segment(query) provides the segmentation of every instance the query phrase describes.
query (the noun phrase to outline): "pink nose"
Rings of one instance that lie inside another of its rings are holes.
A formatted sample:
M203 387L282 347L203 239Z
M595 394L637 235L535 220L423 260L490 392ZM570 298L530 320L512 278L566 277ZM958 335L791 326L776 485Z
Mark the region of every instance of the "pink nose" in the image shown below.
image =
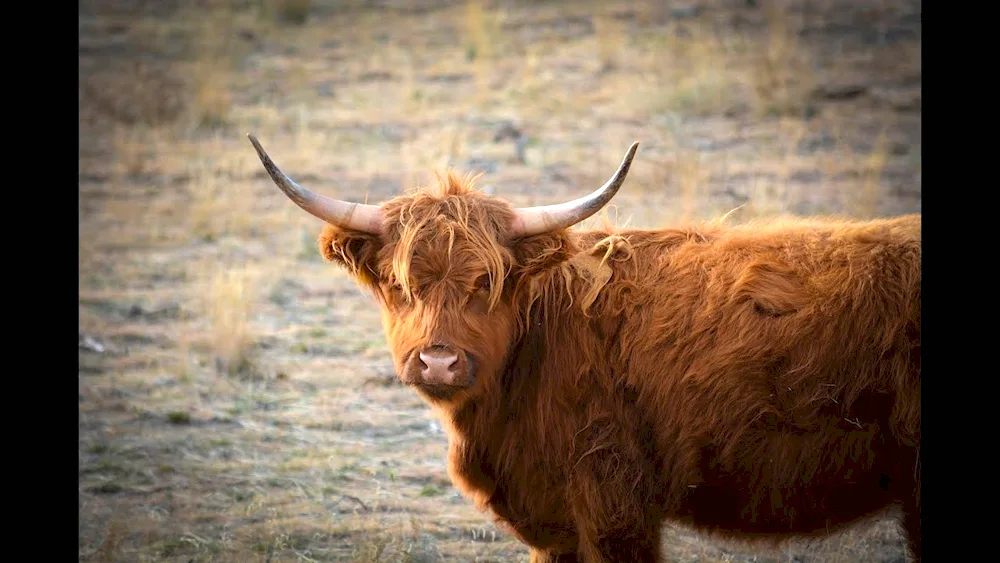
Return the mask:
M440 347L431 347L419 353L419 358L422 364L421 369L421 375L424 382L429 383L452 384L457 374L458 356L450 350Z

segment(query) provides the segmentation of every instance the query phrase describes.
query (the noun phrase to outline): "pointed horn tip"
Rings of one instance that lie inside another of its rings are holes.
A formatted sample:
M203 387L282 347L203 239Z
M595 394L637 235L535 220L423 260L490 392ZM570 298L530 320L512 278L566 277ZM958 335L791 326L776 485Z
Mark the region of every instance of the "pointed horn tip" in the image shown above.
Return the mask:
M625 174L630 168L639 145L639 141L634 141L626 152L620 165L616 176L620 174Z
M265 152L256 137L252 133L247 133L247 137L255 149L258 153L260 155Z
M631 159L635 154L639 146L639 141L634 141L630 146L626 153L627 157L627 158Z
M273 162L267 153L253 134L248 133L247 136L262 163L268 171L268 173L273 175L271 168L277 169L277 167Z

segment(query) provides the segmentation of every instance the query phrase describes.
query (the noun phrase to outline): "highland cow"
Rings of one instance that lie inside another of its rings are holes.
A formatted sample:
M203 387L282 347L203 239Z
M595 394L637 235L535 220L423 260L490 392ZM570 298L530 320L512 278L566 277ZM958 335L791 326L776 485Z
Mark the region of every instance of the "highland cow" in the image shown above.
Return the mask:
M638 145L633 143L613 178L590 195L559 205L521 208L474 190L472 177L440 176L437 189L416 191L376 205L350 203L315 194L287 178L250 135L262 163L277 186L300 207L328 223L318 240L324 258L345 268L377 301L399 380L419 393L439 416L449 438L448 471L455 486L530 548L531 561L661 561L661 526L669 521L725 537L769 541L826 535L875 516L898 516L914 559L920 559L920 341L921 215L862 221L827 218L785 219L731 226L718 222L684 228L571 231L570 227L597 213L622 186Z

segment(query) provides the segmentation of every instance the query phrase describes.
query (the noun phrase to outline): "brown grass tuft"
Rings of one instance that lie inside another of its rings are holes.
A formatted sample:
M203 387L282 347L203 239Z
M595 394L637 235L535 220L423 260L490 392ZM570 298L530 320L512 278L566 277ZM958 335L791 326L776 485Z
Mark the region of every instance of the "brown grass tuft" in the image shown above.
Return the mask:
M205 312L209 322L209 340L214 362L218 371L233 375L249 367L251 349L254 337L250 324L250 316L253 308L255 275L248 267L217 267L206 268L207 287L203 296Z
M753 88L755 113L759 117L770 115L801 115L807 108L808 96L815 80L807 47L799 41L798 34L801 24L798 17L793 16L787 0L770 0L764 4L767 26L765 36L761 43L752 46L753 60L749 74Z
M860 188L855 194L852 203L852 212L858 216L867 218L874 217L877 213L877 209L882 190L882 175L888 160L888 144L886 131L883 129L875 140L872 150L864 160L862 167L862 178Z
M477 103L483 104L488 100L491 88L491 78L495 60L502 55L500 42L503 38L502 24L506 16L503 12L486 8L481 0L467 0L463 25L464 33L465 57L466 61L472 63L476 86Z
M103 563L108 563L119 561L121 557L121 552L127 531L127 527L123 519L116 516L110 519L106 527L106 533L104 539L97 550L96 559Z
M227 67L212 59L199 60L195 65L192 76L193 82L192 104L190 109L194 123L199 126L214 128L223 126L228 123L233 104L231 90L228 84L229 72Z
M622 24L613 17L609 16L594 16L594 23L597 54L601 71L612 70L618 66L624 37Z
M309 18L313 6L311 0L265 0L264 4L267 14L279 22L297 25L302 25L306 23Z
M649 40L654 56L655 82L646 93L649 98L650 109L655 113L671 112L682 115L703 116L728 114L738 112L744 103L742 99L743 87L740 73L732 68L736 61L728 44L720 42L710 29L699 24L667 26L667 32L662 36Z

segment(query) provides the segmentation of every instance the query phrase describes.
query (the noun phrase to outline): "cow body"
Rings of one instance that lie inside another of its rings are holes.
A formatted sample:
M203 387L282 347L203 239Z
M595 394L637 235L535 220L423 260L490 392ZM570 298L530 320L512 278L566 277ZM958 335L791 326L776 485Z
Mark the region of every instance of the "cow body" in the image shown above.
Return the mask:
M298 205L329 223L317 241L324 258L345 268L378 304L398 378L432 405L449 437L448 469L455 486L531 548L532 561L660 561L660 529L667 520L724 536L773 542L786 538L822 535L891 511L900 517L915 559L920 558L920 215L862 222L832 219L786 219L729 227L719 223L680 229L571 231L567 227L598 211L621 185L637 145L633 144L612 180L590 195L564 204L522 210L473 189L469 178L441 177L437 190L421 190L372 206L334 200L309 192L283 175L251 136L271 179Z
M659 523L665 518L726 536L769 540L825 534L897 506L902 512L913 550L919 552L919 216L871 223L793 222L767 227L588 233L571 236L572 290L535 309L528 330L512 347L497 393L467 401L457 410L439 409L450 436L449 466L454 483L539 552L575 553L584 545L607 560L652 560L658 552ZM606 276L607 280L585 312L580 304ZM549 282L565 288L562 271Z
M659 526L665 518L727 536L769 539L823 534L896 507L902 509L913 550L919 550L920 217L910 216L862 223L814 219L700 229L568 232L545 236L547 247L559 248L553 262L510 293L524 321L504 351L494 378L447 400L429 396L450 436L449 471L456 486L538 552L538 561L550 555L587 560L655 560L659 550ZM330 245L336 228L330 227L323 244Z

